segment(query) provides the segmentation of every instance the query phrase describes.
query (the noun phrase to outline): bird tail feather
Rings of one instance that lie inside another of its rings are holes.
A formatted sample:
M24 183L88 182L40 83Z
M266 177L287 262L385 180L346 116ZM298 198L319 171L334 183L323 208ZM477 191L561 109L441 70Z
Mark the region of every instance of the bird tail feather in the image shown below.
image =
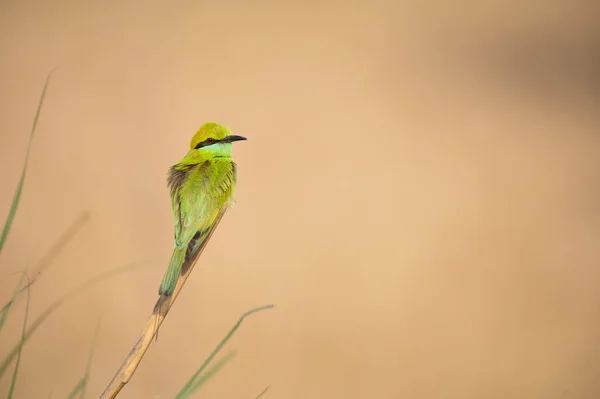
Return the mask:
M171 257L169 265L166 271L160 286L159 291L159 295L169 296L172 295L179 277L182 265L185 259L186 252L186 248L181 249L175 248Z

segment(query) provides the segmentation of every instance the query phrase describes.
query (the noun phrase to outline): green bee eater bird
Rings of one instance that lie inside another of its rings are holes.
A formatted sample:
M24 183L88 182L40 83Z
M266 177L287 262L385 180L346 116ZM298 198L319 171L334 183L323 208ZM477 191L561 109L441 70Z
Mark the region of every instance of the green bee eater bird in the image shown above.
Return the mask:
M174 291L183 263L195 254L210 232L219 214L234 202L236 179L236 166L231 155L233 141L246 140L245 137L234 135L225 127L216 123L206 123L200 127L191 140L189 152L181 161L170 168L168 176L168 185L171 195L175 229L175 244L168 268L159 287L159 296L170 296Z

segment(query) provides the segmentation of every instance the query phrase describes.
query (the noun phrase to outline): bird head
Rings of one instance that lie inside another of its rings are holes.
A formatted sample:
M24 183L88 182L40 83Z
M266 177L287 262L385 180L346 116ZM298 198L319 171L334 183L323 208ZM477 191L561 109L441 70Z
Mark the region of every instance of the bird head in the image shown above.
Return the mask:
M235 141L246 140L246 138L241 136L232 135L229 129L222 125L210 122L202 125L193 137L190 144L190 154L206 158L229 156L231 155L232 143Z

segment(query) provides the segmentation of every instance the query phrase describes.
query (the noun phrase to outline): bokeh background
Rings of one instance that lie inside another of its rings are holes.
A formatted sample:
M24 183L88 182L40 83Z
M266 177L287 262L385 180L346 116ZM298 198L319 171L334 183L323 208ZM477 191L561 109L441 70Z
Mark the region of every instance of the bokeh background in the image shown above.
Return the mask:
M23 162L30 128L47 72L56 66L34 141L21 206L0 261L0 298L7 301L23 267L36 264L79 217L89 211L89 219L37 281L32 292L30 321L53 301L94 276L131 263L144 266L100 283L71 298L44 323L25 347L15 398L65 397L83 373L96 326L100 325L87 397L98 397L131 348L151 311L172 246L172 218L165 180L167 168L184 155L193 132L205 121L219 121L250 140L235 145L234 154L239 166L238 203L222 222L134 378L120 398L172 398L244 310L273 302L277 308L248 318L229 345L240 354L197 395L206 398L251 398L271 384L267 398L600 398L600 244L600 126L598 94L600 87L600 7L593 1L417 1L295 2L19 1L0 2L0 214L7 215ZM18 340L25 302L21 297L0 340L1 356ZM7 391L10 376L4 376L0 390Z

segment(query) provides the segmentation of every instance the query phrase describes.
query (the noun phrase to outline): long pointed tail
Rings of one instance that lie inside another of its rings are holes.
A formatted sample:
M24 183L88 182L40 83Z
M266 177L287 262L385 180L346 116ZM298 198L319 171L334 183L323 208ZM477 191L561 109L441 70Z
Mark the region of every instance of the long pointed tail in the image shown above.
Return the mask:
M172 295L179 277L182 265L185 259L186 252L186 248L181 249L175 248L171 257L170 262L168 268L165 273L159 289L159 295L169 296Z

